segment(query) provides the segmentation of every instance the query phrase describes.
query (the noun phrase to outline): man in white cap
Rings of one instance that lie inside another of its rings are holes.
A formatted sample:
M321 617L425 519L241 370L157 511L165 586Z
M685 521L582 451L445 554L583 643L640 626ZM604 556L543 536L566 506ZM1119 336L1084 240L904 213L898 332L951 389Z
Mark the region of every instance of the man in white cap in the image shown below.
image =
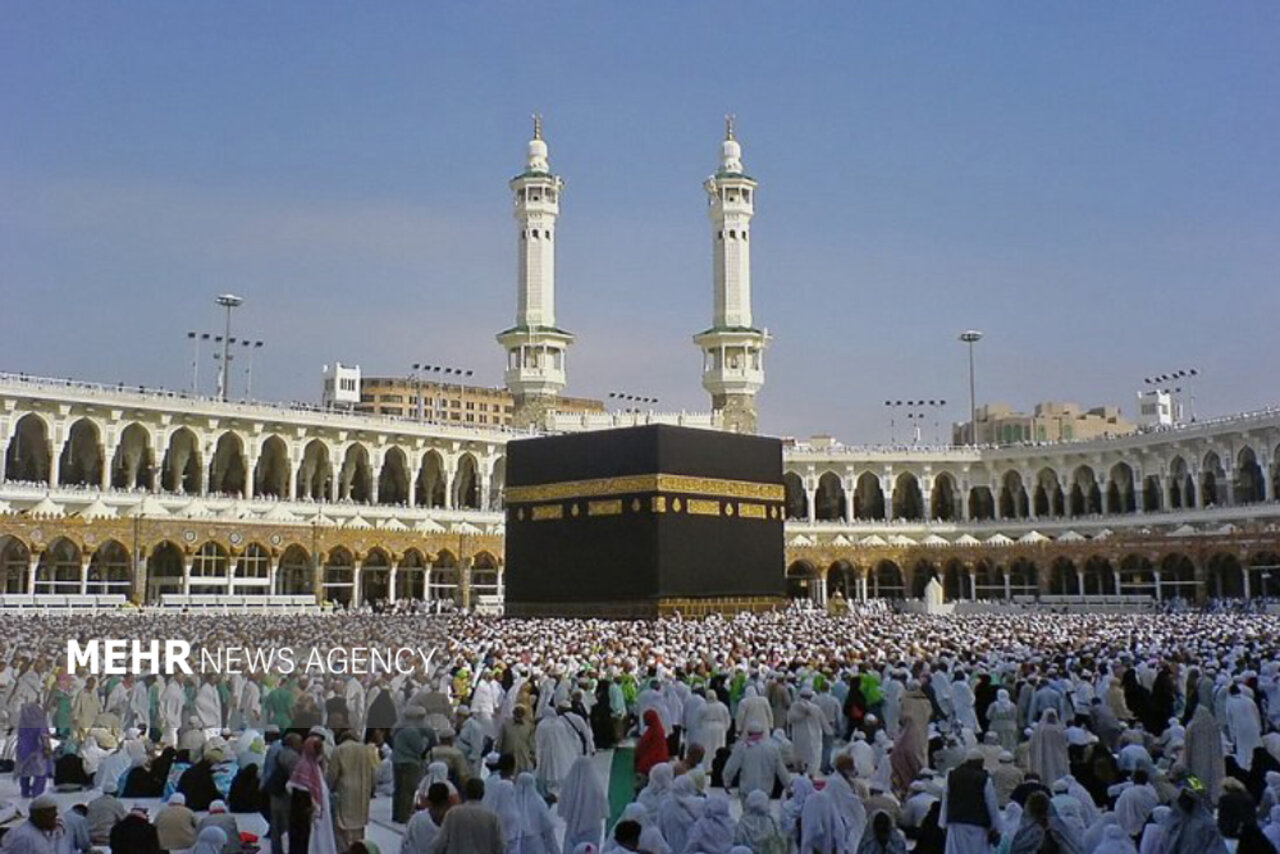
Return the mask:
M5 836L1 850L8 854L59 854L66 831L59 819L57 801L50 795L41 795L33 800L29 807L29 817L26 821L9 830Z
M992 845L999 841L1000 814L993 782L983 766L984 757L980 750L973 748L966 755L965 761L948 773L938 826L947 829L945 854L985 854Z
M226 802L216 799L209 804L208 814L197 823L197 839L207 827L216 827L222 830L226 839L222 849L225 854L233 854L240 850L239 830L235 816L229 813Z
M115 779L108 779L102 783L102 794L88 803L86 815L90 840L95 846L108 844L112 827L127 814L127 810L122 802L116 797L117 783Z

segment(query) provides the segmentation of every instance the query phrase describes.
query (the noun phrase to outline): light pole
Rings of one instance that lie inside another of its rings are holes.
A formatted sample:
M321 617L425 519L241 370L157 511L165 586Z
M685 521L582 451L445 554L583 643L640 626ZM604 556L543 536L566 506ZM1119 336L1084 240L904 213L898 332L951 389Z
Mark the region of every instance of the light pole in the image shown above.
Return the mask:
M199 352L200 342L210 340L211 335L208 333L198 333L194 331L187 331L187 338L193 342L193 354L191 391L193 396L198 396L199 392L198 387L198 376Z
M970 445L976 445L976 404L974 370L974 344L983 338L983 332L976 330L970 329L962 332L958 339L968 345L970 405L971 413L969 436Z
M242 346L246 349L248 360L246 372L245 400L248 401L252 399L252 377L254 353L264 346L264 342L259 340L253 341L246 339L241 341Z
M232 309L242 305L244 301L242 297L228 293L217 296L215 302L226 309L225 331L222 342L223 346L218 385L218 397L225 402L228 398L229 357L231 318Z

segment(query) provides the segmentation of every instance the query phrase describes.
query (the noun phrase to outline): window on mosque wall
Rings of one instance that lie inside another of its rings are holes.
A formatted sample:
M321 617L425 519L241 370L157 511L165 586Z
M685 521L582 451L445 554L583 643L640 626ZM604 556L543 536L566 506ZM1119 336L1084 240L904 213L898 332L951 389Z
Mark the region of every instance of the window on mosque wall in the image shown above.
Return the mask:
M404 411L403 407L395 406L396 407L384 406L381 410L382 414L394 416L402 416Z

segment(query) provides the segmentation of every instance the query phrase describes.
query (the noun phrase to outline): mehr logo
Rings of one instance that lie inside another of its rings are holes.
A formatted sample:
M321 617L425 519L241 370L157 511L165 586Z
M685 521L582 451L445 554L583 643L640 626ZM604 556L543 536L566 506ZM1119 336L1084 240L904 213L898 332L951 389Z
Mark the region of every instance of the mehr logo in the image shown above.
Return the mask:
M94 675L158 674L193 673L189 662L191 650L190 642L182 640L171 640L149 642L122 639L90 640L85 647L73 638L67 641L67 672L73 674L80 668Z

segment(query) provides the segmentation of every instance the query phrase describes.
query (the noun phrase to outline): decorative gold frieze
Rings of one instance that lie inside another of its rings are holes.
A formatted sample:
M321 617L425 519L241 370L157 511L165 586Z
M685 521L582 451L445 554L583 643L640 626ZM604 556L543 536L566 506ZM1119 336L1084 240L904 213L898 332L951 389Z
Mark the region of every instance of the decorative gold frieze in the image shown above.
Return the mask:
M738 515L743 518L766 520L768 516L766 505L749 503L740 503L738 506Z
M732 499L752 499L766 501L784 501L786 489L780 484L774 484L670 474L647 474L524 486L513 486L506 489L505 498L508 503L521 503L603 497L633 493L686 493Z
M531 519L534 521L555 520L559 520L563 518L563 506L559 504L534 506L531 510Z

